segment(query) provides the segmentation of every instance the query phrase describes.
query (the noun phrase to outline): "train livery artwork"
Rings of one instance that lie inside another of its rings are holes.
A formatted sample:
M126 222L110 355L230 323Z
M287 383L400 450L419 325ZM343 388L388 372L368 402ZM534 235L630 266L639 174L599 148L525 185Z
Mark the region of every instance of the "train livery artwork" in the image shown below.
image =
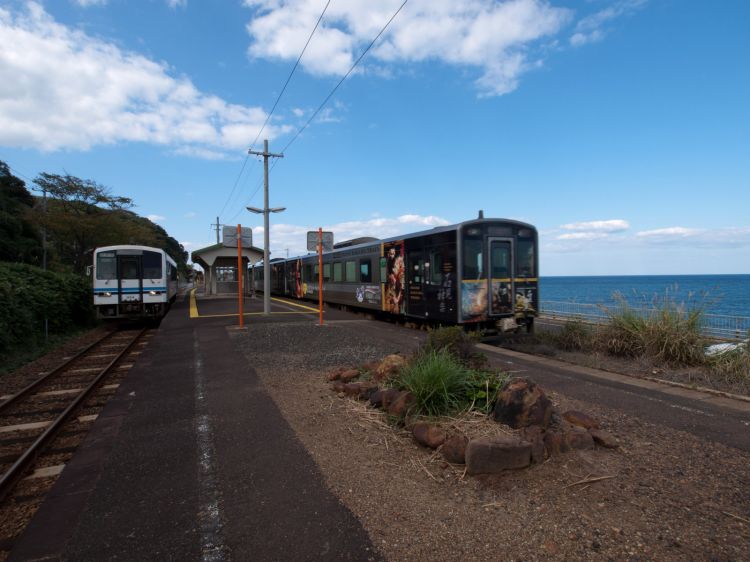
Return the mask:
M390 239L363 238L335 245L333 251L323 253L323 287L324 301L386 313L392 316L423 320L444 324L469 324L484 327L500 327L504 330L521 327L532 330L539 303L538 280L538 235L534 226L517 221L502 219L484 219L481 215L477 219ZM318 300L318 257L314 253L306 256L271 260L271 294ZM255 266L252 273L255 291L263 290L263 268Z
M165 315L176 296L178 283L177 266L174 260L162 249L135 245L120 245L97 248L94 253L93 270L93 285L94 303L98 318L106 319L139 318L159 318Z

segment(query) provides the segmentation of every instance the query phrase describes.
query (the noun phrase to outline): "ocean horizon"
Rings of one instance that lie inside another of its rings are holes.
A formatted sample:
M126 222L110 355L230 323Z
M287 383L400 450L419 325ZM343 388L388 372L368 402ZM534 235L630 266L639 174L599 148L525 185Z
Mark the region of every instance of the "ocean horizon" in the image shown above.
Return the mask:
M713 314L750 317L750 274L717 274L713 275L686 274L680 275L544 276L540 277L540 298L542 302L547 301L610 305L616 302L614 295L619 294L633 305L652 304L657 305L667 298L692 308L701 306L706 313Z

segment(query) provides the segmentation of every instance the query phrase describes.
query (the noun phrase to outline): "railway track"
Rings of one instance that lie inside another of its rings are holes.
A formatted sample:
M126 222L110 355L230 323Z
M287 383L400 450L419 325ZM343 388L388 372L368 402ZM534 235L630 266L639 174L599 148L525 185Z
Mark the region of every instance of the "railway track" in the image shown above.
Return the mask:
M0 396L0 521L0 560L4 559L12 544L31 517L60 472L85 437L93 421L115 391L140 352L140 347L146 344L149 330L144 328L140 330L127 330L111 332L86 347L50 371L44 374L13 395Z

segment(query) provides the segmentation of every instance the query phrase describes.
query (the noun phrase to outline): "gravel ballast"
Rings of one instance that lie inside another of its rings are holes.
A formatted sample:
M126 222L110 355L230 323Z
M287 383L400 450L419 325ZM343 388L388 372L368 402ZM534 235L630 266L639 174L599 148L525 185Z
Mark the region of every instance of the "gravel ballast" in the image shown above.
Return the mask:
M360 321L320 326L292 323L252 323L247 332L233 332L236 341L326 478L327 485L360 520L373 542L388 560L610 560L741 560L750 558L750 494L748 476L749 454L686 433L644 422L635 416L554 393L547 394L561 410L575 409L596 417L621 443L617 450L571 451L529 468L476 478L464 474L463 467L443 462L433 451L418 446L406 431L390 426L359 402L333 394L324 374L333 367L354 366L397 352L407 354L414 350L424 334L379 323ZM603 476L610 477L580 486L578 482Z

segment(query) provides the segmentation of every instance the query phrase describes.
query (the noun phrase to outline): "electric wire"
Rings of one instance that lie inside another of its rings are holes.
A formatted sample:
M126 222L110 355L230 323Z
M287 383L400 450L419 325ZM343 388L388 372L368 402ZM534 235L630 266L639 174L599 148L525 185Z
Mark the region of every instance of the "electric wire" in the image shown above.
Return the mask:
M292 138L284 147L280 153L284 153L296 140L300 135L310 124L331 98L342 84L353 71L359 63L382 35L406 4L409 0L405 0L387 22L367 47L360 55L347 72L336 85L311 116L305 124L296 133Z
M341 85L352 72L390 25L409 0L403 2L360 55L347 72L330 92L304 125L298 130L294 136L285 146L282 150L282 154L293 144L300 135L309 125L332 97ZM242 210L252 199L259 190L263 183L262 178L261 181L246 202L234 216L230 220L230 221L239 215ZM274 160L269 171L273 169L279 160Z
M299 64L323 18L330 4L331 0L327 0L326 4L318 19L293 67L290 72L284 84L264 122L251 145L250 150L254 148L266 126L267 126L278 104L286 90ZM235 181L229 196L226 201L219 214L220 217L231 200L246 166L249 156L249 152L245 157L240 173Z

